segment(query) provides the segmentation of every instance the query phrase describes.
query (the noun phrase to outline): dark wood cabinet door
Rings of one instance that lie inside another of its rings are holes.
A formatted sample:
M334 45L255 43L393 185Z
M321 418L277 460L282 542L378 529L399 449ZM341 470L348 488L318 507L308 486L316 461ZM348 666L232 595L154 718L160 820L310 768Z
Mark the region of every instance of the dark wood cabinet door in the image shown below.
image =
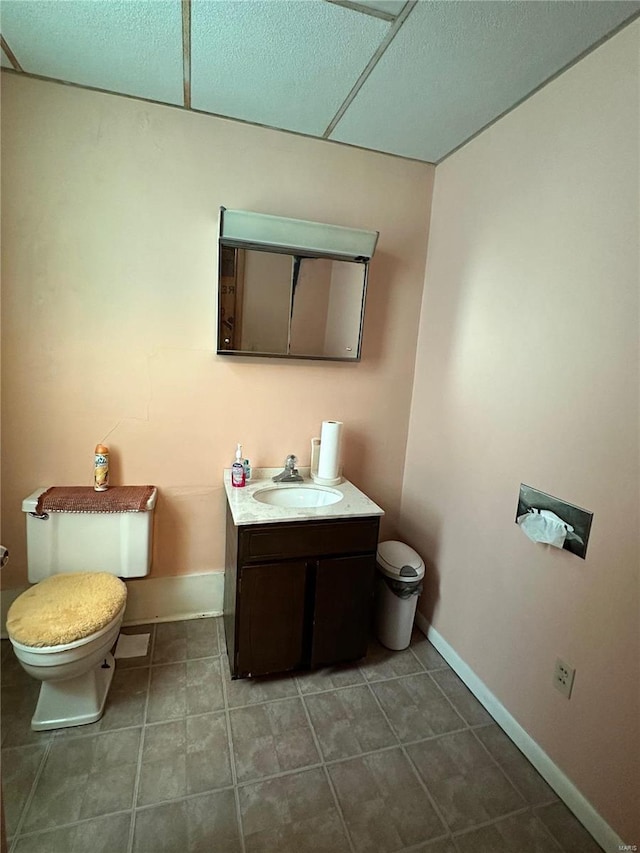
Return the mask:
M238 625L236 664L236 677L261 675L295 669L303 664L303 653L306 576L306 564L303 560L279 563L242 566L239 575L239 594L236 610Z
M372 609L375 573L375 554L363 556L352 556L319 560L317 566L311 659L311 666L317 666L358 659L366 655Z

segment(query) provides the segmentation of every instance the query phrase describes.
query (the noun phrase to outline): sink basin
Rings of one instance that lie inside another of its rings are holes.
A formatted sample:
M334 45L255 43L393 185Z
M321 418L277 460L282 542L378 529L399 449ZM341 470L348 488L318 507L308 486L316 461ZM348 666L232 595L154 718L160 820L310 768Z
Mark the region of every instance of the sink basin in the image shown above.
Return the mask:
M252 497L259 502L273 506L292 508L302 507L307 508L326 506L339 502L343 497L342 493L334 489L310 485L286 485L282 484L263 488L256 491Z

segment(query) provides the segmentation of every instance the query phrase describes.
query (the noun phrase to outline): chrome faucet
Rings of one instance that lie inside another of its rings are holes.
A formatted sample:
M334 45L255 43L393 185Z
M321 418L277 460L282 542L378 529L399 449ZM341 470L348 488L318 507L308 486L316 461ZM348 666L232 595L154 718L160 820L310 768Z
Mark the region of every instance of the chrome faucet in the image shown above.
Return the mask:
M273 482L288 483L299 482L303 482L303 477L298 473L297 464L298 460L295 455L291 454L286 457L284 470L279 474L272 477Z

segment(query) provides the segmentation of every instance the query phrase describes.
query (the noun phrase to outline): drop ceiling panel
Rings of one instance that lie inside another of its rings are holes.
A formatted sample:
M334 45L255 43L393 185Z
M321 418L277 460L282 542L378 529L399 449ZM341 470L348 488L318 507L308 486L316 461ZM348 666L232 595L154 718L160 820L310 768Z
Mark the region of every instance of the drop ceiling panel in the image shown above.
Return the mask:
M482 2L418 2L331 134L331 139L428 161L435 162L509 108L640 8L638 2L497 2L486 0Z
M191 80L191 103L194 108L267 125L320 136L324 131L389 29L390 24L377 18L319 0L300 2L249 0L210 3L197 0L192 3Z
M353 0L361 5L368 6L378 10L395 16L399 15L407 0Z
M80 0L65 2L46 0L2 0L2 33L25 72L122 93L170 103L183 103L182 24L180 0L110 0L103 2Z

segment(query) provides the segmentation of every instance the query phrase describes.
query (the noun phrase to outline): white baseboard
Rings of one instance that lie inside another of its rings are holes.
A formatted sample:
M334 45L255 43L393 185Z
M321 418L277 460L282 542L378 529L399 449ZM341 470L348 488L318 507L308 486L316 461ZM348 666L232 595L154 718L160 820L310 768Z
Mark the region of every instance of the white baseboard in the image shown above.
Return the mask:
M474 672L418 610L415 621L418 627L495 720L567 806L607 853L616 853L625 848L622 840L569 779L516 720Z
M178 621L206 616L219 616L223 613L224 571L203 574L152 578L143 578L127 581L127 604L123 624L128 625L143 624L153 622Z
M224 571L219 571L206 574L140 578L127 581L127 603L123 624L128 625L144 624L153 622L176 621L207 616L220 616L223 611ZM6 624L6 615L11 604L28 586L15 589L1 590L0 595L1 610L0 637L7 639Z

